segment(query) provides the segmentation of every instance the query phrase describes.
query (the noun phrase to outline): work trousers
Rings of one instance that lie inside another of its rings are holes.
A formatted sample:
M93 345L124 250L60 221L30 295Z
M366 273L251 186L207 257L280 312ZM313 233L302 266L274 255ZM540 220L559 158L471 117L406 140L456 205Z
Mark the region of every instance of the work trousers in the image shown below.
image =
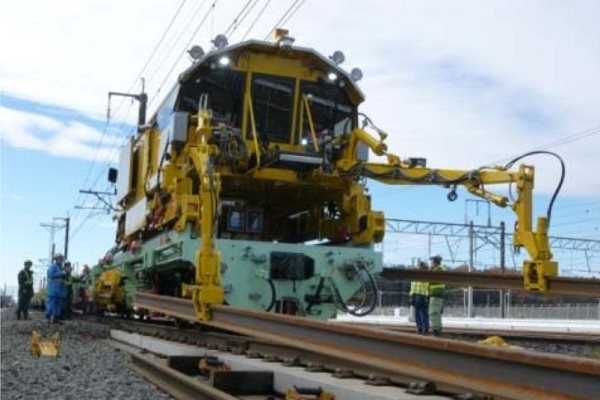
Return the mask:
M429 302L429 321L431 329L434 333L438 333L442 331L442 314L444 299L441 297L430 297Z
M427 333L429 329L428 303L428 298L424 295L415 295L414 299L415 319L418 333Z
M66 296L63 298L62 307L62 315L66 318L71 318L72 316L73 291L72 287L71 286L67 286Z
M28 318L28 311L30 303L32 296L30 293L19 292L18 298L17 317L19 319L23 318L26 319Z
M59 318L61 315L62 296L49 296L46 305L46 315L48 318L52 317Z

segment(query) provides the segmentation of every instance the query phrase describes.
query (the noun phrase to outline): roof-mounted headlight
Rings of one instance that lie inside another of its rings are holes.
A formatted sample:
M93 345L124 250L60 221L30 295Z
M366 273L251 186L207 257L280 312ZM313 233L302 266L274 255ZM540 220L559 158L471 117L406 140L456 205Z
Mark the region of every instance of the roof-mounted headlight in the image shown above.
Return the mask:
M195 45L191 48L187 51L187 52L192 60L196 61L199 59L205 54L204 51L201 46Z
M212 42L217 50L220 50L224 48L228 45L228 40L226 36L222 34L218 34L212 41Z
M350 73L350 76L353 81L356 82L360 81L362 79L363 75L362 71L358 68L353 68Z
M338 65L342 64L345 60L345 56L343 52L341 51L335 51L329 58L337 65Z

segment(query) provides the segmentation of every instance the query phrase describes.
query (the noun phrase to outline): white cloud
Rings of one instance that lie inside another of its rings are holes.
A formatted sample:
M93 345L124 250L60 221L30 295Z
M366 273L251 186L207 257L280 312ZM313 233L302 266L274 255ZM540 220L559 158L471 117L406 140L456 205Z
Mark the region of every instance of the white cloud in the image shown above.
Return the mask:
M123 137L107 136L103 139L101 132L81 123L73 121L62 122L56 119L38 114L6 108L1 108L0 113L0 119L2 123L2 128L0 132L0 139L13 147L40 151L57 156L63 156L87 160L93 159L97 152L96 159L102 161L113 161L119 146L123 141Z
M363 108L389 134L390 149L402 156L427 156L431 166L446 168L470 168L518 154L600 123L597 112L600 107L600 52L600 26L595 19L600 13L600 3L594 0L573 2L519 1L468 1L450 2L333 0L307 1L288 25L298 45L313 47L327 56L339 48L346 53L345 68L361 67L366 75L361 84L368 100ZM105 117L107 92L128 90L177 7L175 3L153 0L143 3L94 0L82 7L77 0L65 0L51 3L42 1L14 3L0 15L0 38L3 50L3 89L7 93L80 110L93 117ZM564 156L568 171L564 192L573 195L598 195L600 176L588 172L600 167L592 151L600 146L600 135L594 135L553 149ZM184 29L200 2L188 2L147 72L147 89L151 98L211 2L207 2L185 33ZM98 133L88 132L75 125L66 125L66 132L51 144L23 129L10 135L11 141L27 148L45 149L70 155L87 153ZM202 27L193 42L208 48L209 39L227 28L244 0L218 1L215 15ZM261 39L289 6L289 2L273 2L249 37ZM537 189L547 193L553 189L557 176L555 164L537 157L530 160L538 167ZM114 120L135 121L135 105L126 100L117 113L119 101L113 102ZM252 20L253 15L234 33L231 42L241 39ZM185 57L178 61L176 73L190 64ZM168 89L163 86L159 99Z

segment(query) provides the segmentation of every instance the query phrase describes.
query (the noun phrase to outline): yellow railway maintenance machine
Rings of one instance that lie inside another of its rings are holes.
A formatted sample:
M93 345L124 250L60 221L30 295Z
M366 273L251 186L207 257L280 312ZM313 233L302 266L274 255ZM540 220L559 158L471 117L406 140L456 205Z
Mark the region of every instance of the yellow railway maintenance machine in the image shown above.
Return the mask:
M374 277L382 268L382 254L373 246L383 240L385 222L383 212L371 210L371 199L365 188L366 178L393 185L438 185L450 188L449 200L454 200L458 186L501 207L512 207L518 218L513 245L525 248L532 258L524 264L525 287L530 290L546 290L546 278L557 275L557 264L552 261L547 237L548 217L539 217L535 231L532 224L533 167L524 165L510 171L514 161L505 166L485 167L467 171L426 168L424 159L402 158L387 151L386 134L357 109L365 98L356 84L363 74L356 68L348 72L339 65L345 60L340 51L327 58L312 49L294 46L286 31L278 30L274 42L248 41L230 46L222 34L213 41L215 47L206 54L197 45L189 51L194 62L181 76L149 122L145 123L146 94L128 95L140 101L140 126L121 154L119 171L111 170L108 179L117 184L118 226L115 246L95 269L96 280L117 269L125 296L106 296L123 302L110 307L131 308L133 291L138 290L179 297L192 297L199 319L210 320L210 305L223 303L247 308L322 319L333 317L338 309L358 315L370 313L378 302ZM492 184L513 184L516 194L514 201L487 190ZM368 162L369 151L387 162Z

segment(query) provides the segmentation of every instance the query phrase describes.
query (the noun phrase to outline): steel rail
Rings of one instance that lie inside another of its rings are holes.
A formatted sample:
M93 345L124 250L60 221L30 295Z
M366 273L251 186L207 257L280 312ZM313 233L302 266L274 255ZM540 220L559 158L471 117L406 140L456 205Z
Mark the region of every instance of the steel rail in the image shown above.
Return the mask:
M600 335L592 333L570 333L550 332L538 330L507 330L493 328L481 327L464 328L458 327L444 327L444 333L450 334L458 336L462 335L472 337L496 336L509 337L518 340L542 341L572 343L596 344L600 344ZM354 325L383 330L414 333L416 331L415 324L405 325L395 325L378 323L374 322L370 323L360 323L344 321L343 322L333 321L333 323L353 326Z
M163 360L156 359L129 351L131 359L131 368L150 382L179 400L235 400L237 398L219 390L207 383L203 383L163 364ZM118 347L123 349L123 346Z
M442 271L433 271L399 268L384 268L379 277L390 280L415 281L421 281L436 282L466 286L475 286L520 291L524 291L523 275L513 274L505 274L478 272ZM598 297L600 294L600 279L569 278L563 277L548 277L549 292L553 294L559 294L576 295Z
M188 300L137 292L135 302L139 308L152 310L185 320L198 322L211 327L272 341L287 346L317 353L359 364L392 374L400 374L423 379L434 380L443 384L508 399L594 399L600 391L600 361L510 349L492 348L488 346L451 340L433 338L361 327L346 326L270 313L260 312L225 306L212 306L212 321L202 322L197 319L192 302Z

